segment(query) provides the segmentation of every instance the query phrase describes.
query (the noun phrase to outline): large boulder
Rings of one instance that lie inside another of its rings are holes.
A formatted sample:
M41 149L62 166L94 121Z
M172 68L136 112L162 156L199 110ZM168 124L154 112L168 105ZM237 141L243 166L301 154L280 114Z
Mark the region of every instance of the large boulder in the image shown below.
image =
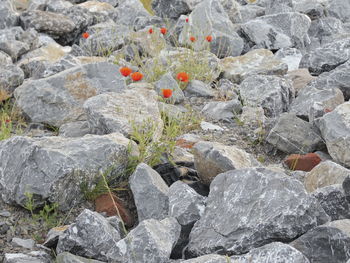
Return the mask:
M2 29L15 26L18 24L18 15L14 10L10 2L6 0L0 0L0 29Z
M84 182L90 187L101 177L100 172L110 170L113 164L116 173L123 172L127 164L129 140L124 137L120 134L112 134L104 136L88 135L81 138L45 137L40 138L16 137L0 142L0 190L2 199L7 203L25 205L27 201L26 193L33 194L35 205L43 204L47 200L51 202L57 202L60 208L63 210L69 209L75 202L80 200L82 196L80 185Z
M22 84L24 79L24 74L22 70L17 66L13 65L8 65L3 67L0 73L0 90L5 90L10 96L15 89L15 88Z
M240 84L239 89L240 96L245 106L254 106L252 107L261 106L264 110L266 117L275 117L279 115L283 112L288 111L290 103L293 101L295 94L293 87L290 81L276 76L255 75L247 78Z
M41 122L58 127L65 123L78 120L86 120L83 108L83 103L89 98L105 92L115 92L120 91L126 88L125 79L120 73L119 69L116 65L108 63L94 63L75 67L64 71L44 79L34 80L29 80L17 88L14 92L18 105L31 120L33 122Z
M346 102L336 107L333 111L326 114L321 118L319 126L323 139L324 139L329 153L334 160L347 166L350 166L350 102Z
M245 253L254 248L276 241L283 241L288 242L320 224L327 222L329 218L314 198L308 195L300 182L290 178L284 174L263 168L249 168L234 170L218 175L211 184L205 213L195 225L190 235L190 241L188 247L189 252L193 255L201 255L211 253L217 253L224 254L228 253L239 254Z

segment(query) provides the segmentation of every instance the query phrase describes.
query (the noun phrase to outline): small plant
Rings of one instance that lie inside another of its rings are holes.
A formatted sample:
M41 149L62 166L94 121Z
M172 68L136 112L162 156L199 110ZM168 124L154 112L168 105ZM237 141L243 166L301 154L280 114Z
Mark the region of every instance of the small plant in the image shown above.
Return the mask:
M11 104L10 99L6 101L0 102L0 141L3 140L10 138L13 134L20 134L22 133L22 129L25 125L24 121L20 114L18 109L13 106L15 105Z

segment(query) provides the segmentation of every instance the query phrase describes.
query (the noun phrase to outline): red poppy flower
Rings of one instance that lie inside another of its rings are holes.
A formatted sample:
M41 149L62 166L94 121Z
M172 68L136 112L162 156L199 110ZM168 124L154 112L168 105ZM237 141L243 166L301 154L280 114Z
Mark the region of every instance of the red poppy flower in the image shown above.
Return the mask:
M5 121L6 123L10 123L12 121L10 119L6 119Z
M148 34L152 34L153 33L153 29L151 27L148 32L150 33Z
M132 72L132 69L131 69L127 67L123 67L121 68L120 69L120 73L125 77L129 76Z
M177 79L180 80L182 82L188 82L189 78L188 74L185 72L180 72L179 74L178 72Z
M189 22L189 18L187 18L184 20L188 23Z
M172 95L172 90L170 89L162 89L162 93L164 98L170 98Z
M139 72L135 72L131 74L131 77L133 81L139 81L143 78L143 74Z
M86 39L91 35L87 32L86 32L82 34L82 37Z
M211 35L208 35L206 38L207 41L210 42L211 42L213 38L212 37Z
M165 28L161 28L160 30L161 34L165 35L167 33L167 29Z
M196 40L197 39L193 36L191 36L190 39L191 42L195 42Z

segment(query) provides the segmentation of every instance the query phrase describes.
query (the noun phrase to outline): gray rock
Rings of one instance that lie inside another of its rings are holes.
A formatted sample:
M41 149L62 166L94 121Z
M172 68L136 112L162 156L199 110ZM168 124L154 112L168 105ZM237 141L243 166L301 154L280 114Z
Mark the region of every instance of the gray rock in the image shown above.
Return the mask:
M18 23L18 15L14 10L14 9L9 1L5 0L1 0L0 3L0 29L9 28L17 25Z
M116 9L116 16L114 17L118 18L113 20L119 25L120 24L130 27L136 27L137 25L137 19L138 21L141 17L142 18L150 19L151 16L140 1L136 0L130 0L126 1L121 1Z
M180 17L180 15L190 13L196 3L200 2L200 0L179 0L175 1L169 0L154 0L156 1L152 1L152 8L155 12L157 16L164 18L172 19L176 19Z
M62 125L59 129L59 135L65 137L82 137L85 135L91 133L90 128L87 121L77 121L75 122L67 123Z
M229 57L225 58L220 61L220 66L223 71L223 77L226 78L235 83L240 83L249 76L254 75L282 75L286 74L288 70L288 66L280 60L275 58L272 52L268 50L264 49L257 49L249 52L244 55L237 57Z
M304 55L301 60L299 67L302 68L308 68L311 74L315 75L319 75L324 72L328 72L334 69L340 65L346 62L350 57L350 38L344 38L346 39L339 40L315 49Z
M313 192L312 194L318 201L324 210L330 217L332 221L335 220L350 218L350 209L349 204L346 199L344 191L341 184L334 184L336 185L325 186L327 187L320 188Z
M68 1L62 0L56 0L52 1L52 0L47 3L46 10L47 11L58 13L62 13L63 12L67 9L72 7L74 5Z
M194 157L194 161L195 167L202 182L209 185L212 180L219 174L230 170L246 168L256 166L258 166L258 162L249 154L243 150L235 146L229 146L214 142L208 142L202 141L195 144L193 148Z
M293 1L293 6L295 11L298 12L305 14L309 16L311 20L316 20L317 18L324 17L326 12L325 9L325 5L324 7L323 1L315 0L299 0L297 1Z
M266 120L266 118L264 114L264 110L262 107L258 107L244 106L242 109L242 113L239 118L243 123L246 126L250 127L255 130L257 129L259 130L264 127Z
M293 48L281 48L283 49L279 49L275 54L275 57L288 65L288 71L296 70L299 68L299 64L301 60L302 56L302 54L299 49Z
M107 63L95 63L76 67L69 69L47 78L36 80L29 80L15 90L15 95L19 107L26 113L33 122L42 122L58 127L65 123L80 120L85 120L83 107L83 103L89 98L105 92L113 92L122 90L126 88L125 80L119 72L119 68L115 65Z
M244 23L254 19L258 17L266 15L265 14L265 8L255 5L244 5L239 8L242 20L242 23Z
M248 253L242 256L235 256L231 257L231 261L238 263L286 263L290 262L297 263L309 263L310 261L300 252L291 246L283 243L277 242L273 242L258 248L253 249Z
M123 235L122 229L117 230L110 224L106 218L96 212L85 209L76 219L75 223L69 226L69 227L61 237L60 235L56 250L58 254L65 252L70 252L76 255L82 256L99 260L105 261L108 259L107 254L117 251L116 245Z
M217 85L218 93L218 97L227 100L239 99L238 92L238 86L227 79L220 79Z
M350 3L347 1L334 0L330 0L328 6L327 4L326 10L327 10L329 15L333 16L340 19L343 22L350 22L350 19L348 14L350 13Z
M218 175L211 184L206 209L200 220L196 222L190 235L189 252L193 255L199 255L211 253L227 253L242 254L254 248L276 241L288 241L297 237L316 226L328 221L328 217L314 198L309 196L300 182L290 178L282 173L272 171L265 168L248 168L231 171Z
M6 221L0 221L0 235L5 235L10 228L10 226L7 222L6 224Z
M200 124L201 129L205 131L221 131L225 130L223 128L219 126L208 122L202 121Z
M307 33L311 23L310 18L303 14L295 12L289 12L285 13L281 13L270 15L266 15L247 22L241 25L244 34L249 42L257 48L264 48L274 50L291 47L295 47L301 49L303 49L308 46L309 42Z
M350 102L346 102L336 107L333 111L326 114L320 119L319 127L323 138L324 139L329 153L334 160L343 164L350 167Z
M309 69L299 69L297 70L289 71L287 75L285 76L293 82L293 87L297 97L299 93L299 92L307 86L311 81L315 79L315 77L311 76L308 70Z
M99 134L106 134L114 132L119 132L123 134L127 137L130 137L133 131L134 126L143 131L154 129L152 136L153 140L157 140L161 137L163 128L163 122L160 115L157 104L157 97L155 91L144 86L137 86L139 87L129 88L119 93L113 92L101 94L88 99L83 106L87 116L88 123L92 133ZM151 123L154 127L150 127Z
M315 167L309 172L305 175L304 186L308 192L312 192L320 188L337 184L342 184L346 177L350 175L350 170L345 168L340 165L329 160L322 162Z
M56 263L102 263L102 261L99 261L91 259L85 258L78 256L72 254L67 252L63 252L63 253L58 254L56 258Z
M166 262L168 261L172 250L180 234L180 226L175 218L166 218L160 221L153 219L144 220L123 239L118 242L115 248L119 251L116 253L108 253L107 256L110 261L118 263L131 262L141 262L145 263Z
M11 65L12 63L12 58L6 53L0 50L0 65L2 66Z
M219 255L213 254L208 254L210 255L206 255L195 258L182 261L180 262L183 263L227 263L229 259L227 259L227 257Z
M191 44L195 50L201 50L206 49L209 45L210 51L220 58L231 56L236 56L240 55L243 49L244 42L243 41L236 32L236 28L230 19L220 2L215 0L203 0L194 9L189 16L189 22L183 29L179 37L179 42L182 44ZM213 40L209 43L205 40L208 35L212 35ZM193 43L189 40L190 36L196 37L197 41Z
M164 112L169 116L175 118L181 118L181 116L185 113L189 111L184 107L166 103L162 102L158 102L158 108L161 113Z
M140 221L151 218L160 220L165 218L168 216L169 204L169 200L168 196L169 188L164 181L160 175L154 170L146 164L142 163L136 167L136 169L129 180L130 187L134 198L137 210L139 222Z
M295 153L299 153L304 154L315 151L323 146L323 141L317 131L313 128L311 124L299 118L293 113L282 113L278 119L276 124L271 130L266 139L267 143L268 142L283 152L292 154Z
M29 51L30 49L29 45L26 43L19 41L15 40L11 40L11 41L0 42L0 50L4 51L6 53L11 56L12 60L15 61L22 55Z
M6 90L7 93L12 94L15 88L22 84L24 80L24 74L22 70L17 66L13 65L7 65L1 68L3 69L0 72L0 89Z
M171 73L166 73L159 80L154 83L155 89L160 97L161 95L162 97L162 89L171 89L173 92L171 99L171 101L172 101L177 104L183 102L185 97L183 92L179 86L176 80L172 77Z
M115 172L122 172L126 167L128 147L130 141L120 134L111 134L104 136L88 135L82 138L45 137L41 138L16 137L0 142L0 189L2 199L8 203L24 205L27 199L25 193L32 193L34 196L34 201L36 205L43 204L45 200L58 203L60 209L65 210L71 208L74 203L82 198L80 186L81 182L87 182L90 188L100 176L100 172L110 169L111 164L111 160L115 160Z
M350 257L350 238L348 235L336 228L327 226L318 226L295 240L289 244L304 254L311 262L328 263L330 262L335 263L342 263L347 261Z
M213 101L206 104L203 108L201 112L203 115L211 119L224 121L231 122L235 119L233 118L238 115L242 110L242 104L236 98L235 100L225 101Z
M266 1L266 14L269 15L279 13L293 12L293 1L291 0L268 0L270 1Z
M45 252L43 251L33 251L27 254L21 253L7 253L4 255L4 259L3 263L51 263L52 261L51 256Z
M200 97L211 98L215 96L213 89L207 84L201 81L197 80L193 80L189 82L184 92L187 97L191 97L193 96Z
M317 85L317 80L309 84L299 92L297 97L292 103L290 107L290 112L295 113L299 117L306 120L309 120L310 111L314 110L314 109L318 104L323 110L313 117L322 117L327 111L331 111L339 105L344 103L344 97L341 91L337 88L330 87L328 88Z
M340 230L347 235L350 236L350 219L345 219L341 220L337 220L326 223L325 225L328 226L336 228Z
M22 247L28 249L32 249L34 247L35 243L35 241L31 239L23 239L14 237L11 241L14 246Z
M266 117L275 117L279 115L283 112L288 111L290 104L294 98L295 94L293 87L290 81L276 76L271 76L255 75L247 78L241 83L239 87L240 95L244 105L256 107L256 106L260 106L264 109Z

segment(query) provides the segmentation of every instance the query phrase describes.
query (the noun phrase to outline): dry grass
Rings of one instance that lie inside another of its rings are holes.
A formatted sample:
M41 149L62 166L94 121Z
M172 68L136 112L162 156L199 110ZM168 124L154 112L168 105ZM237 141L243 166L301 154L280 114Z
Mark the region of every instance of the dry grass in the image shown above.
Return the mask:
M154 11L152 9L152 5L151 7L152 0L140 0L141 2L144 6L147 11L152 15L154 15Z

